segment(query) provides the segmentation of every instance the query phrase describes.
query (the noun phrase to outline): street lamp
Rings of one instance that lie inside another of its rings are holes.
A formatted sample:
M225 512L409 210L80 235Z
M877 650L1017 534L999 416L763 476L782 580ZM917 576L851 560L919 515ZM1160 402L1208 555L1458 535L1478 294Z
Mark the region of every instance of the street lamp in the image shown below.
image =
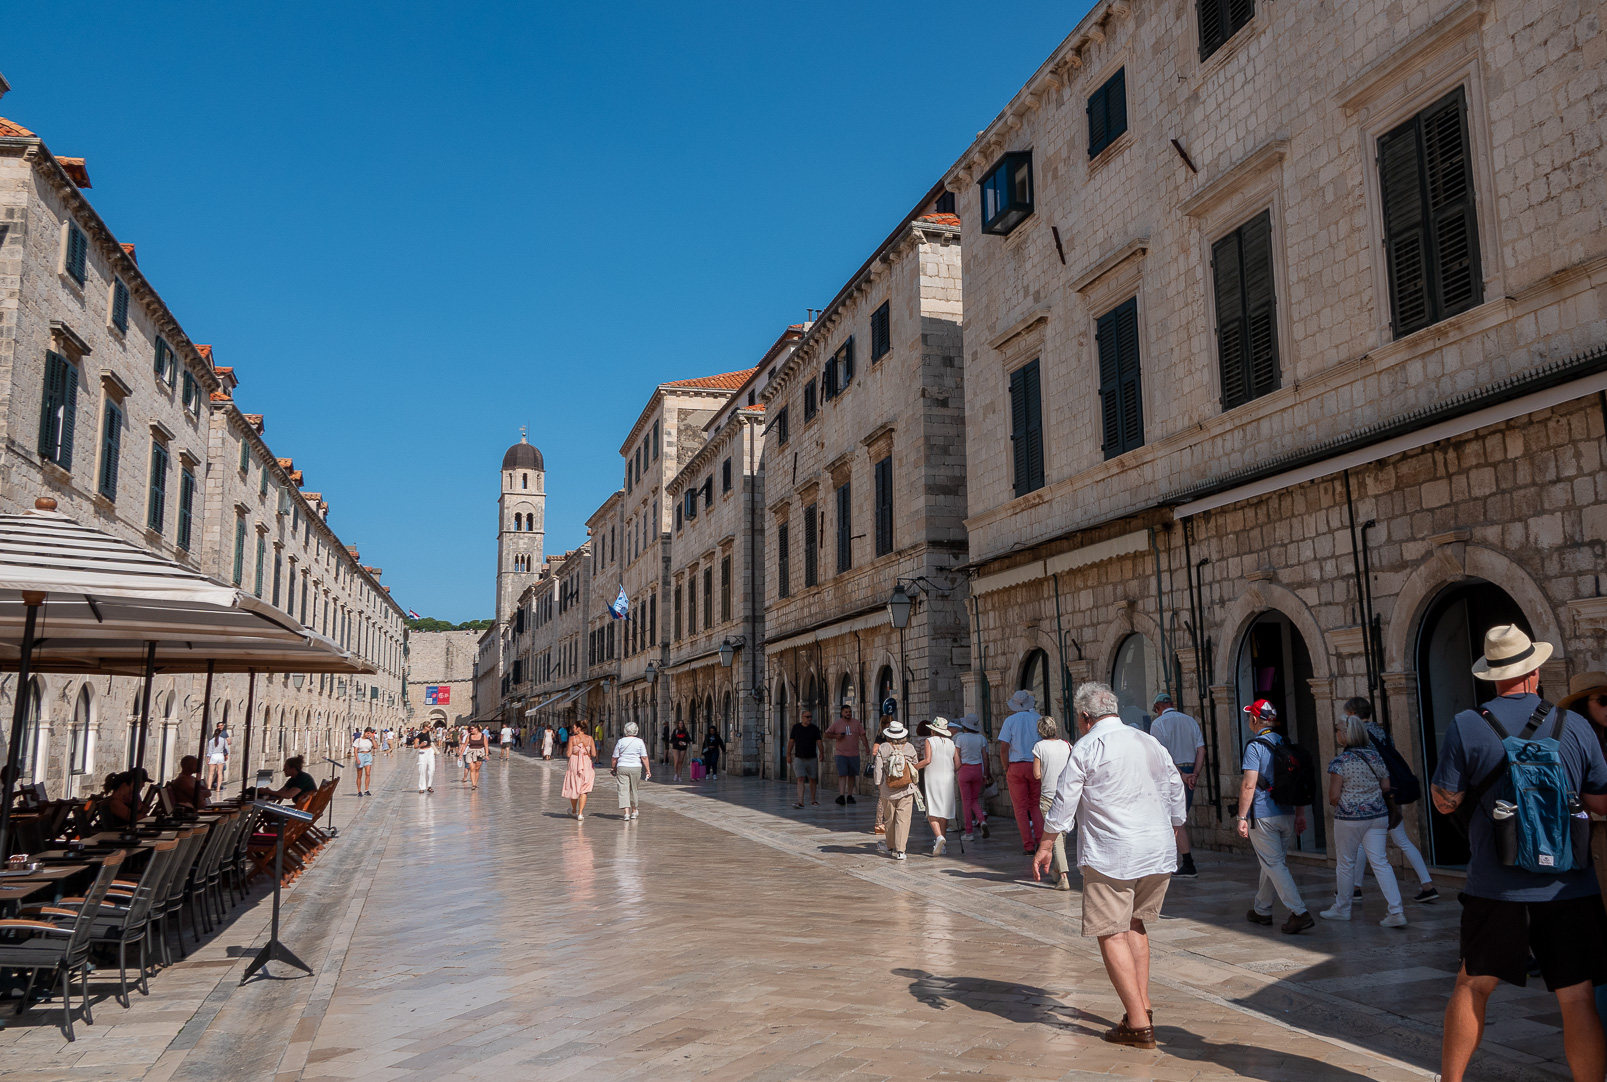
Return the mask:
M654 662L650 660L647 664L645 669L644 674L651 683L656 683L659 677L659 672Z
M301 673L295 673L292 677L292 682L298 691L301 689L305 681L305 675Z
M735 652L735 649L729 639L725 639L722 643L718 651L722 667L728 668L732 665Z
M899 582L895 586L887 607L892 626L896 629L902 630L908 627L912 605L912 600L905 590L903 583Z

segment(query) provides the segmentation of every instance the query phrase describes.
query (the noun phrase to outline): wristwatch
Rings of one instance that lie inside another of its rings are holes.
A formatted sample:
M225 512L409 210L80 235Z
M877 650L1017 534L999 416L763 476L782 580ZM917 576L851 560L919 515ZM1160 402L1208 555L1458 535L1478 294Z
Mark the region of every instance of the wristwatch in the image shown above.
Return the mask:
M1245 822L1249 821L1247 816L1238 816L1236 821Z

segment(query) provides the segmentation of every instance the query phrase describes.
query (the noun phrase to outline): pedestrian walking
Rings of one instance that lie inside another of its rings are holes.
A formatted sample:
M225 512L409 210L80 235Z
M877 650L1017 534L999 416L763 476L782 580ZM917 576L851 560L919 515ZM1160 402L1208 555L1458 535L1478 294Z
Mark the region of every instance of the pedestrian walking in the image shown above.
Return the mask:
M555 734L549 725L543 725L541 740L542 756L544 760L550 760L552 757Z
M638 799L640 783L650 778L649 755L645 742L640 739L638 725L634 722L627 722L624 727L624 736L616 742L612 753L611 772L616 778L619 806L625 821L633 820L639 817Z
M960 765L957 775L957 784L961 801L961 829L963 841L972 842L974 829L979 830L983 838L990 837L983 797L984 788L991 779L991 767L986 752L986 741L981 732L980 720L976 714L968 714L957 720L960 730L953 739L960 754Z
M499 732L499 738L501 753L500 757L503 762L509 760L515 737L515 730L505 722Z
M935 717L930 722L926 745L917 766L922 774L928 821L934 835L932 855L939 856L946 852L946 834L949 821L956 818L957 776L959 765L959 753L955 746L947 718Z
M1571 844L1573 817L1561 792L1575 793L1586 811L1607 816L1607 762L1592 724L1573 712L1552 706L1539 697L1540 668L1554 653L1550 642L1534 642L1516 625L1498 625L1484 635L1484 654L1472 668L1475 678L1495 684L1495 696L1475 709L1458 712L1446 733L1430 789L1435 808L1467 828L1470 850L1460 927L1461 965L1445 1012L1441 1072L1444 1082L1461 1082L1482 1035L1489 998L1502 981L1524 987L1532 959L1560 1007L1565 1055L1575 1082L1599 1082L1607 1073L1607 1042L1596 1010L1593 986L1607 984L1607 918L1597 877ZM1495 817L1498 811L1516 839L1511 863L1502 858ZM1532 795L1548 789L1559 798L1547 801ZM1528 792L1519 797L1512 785L1521 778Z
M471 790L477 790L480 773L484 763L489 758L490 738L489 730L474 726L470 726L465 748L465 757L469 770Z
M371 728L364 731L353 743L352 749L356 760L356 796L372 795L367 791L371 785L375 743L373 730Z
M1440 896L1421 853L1408 835L1403 818L1395 817L1394 825L1388 828L1386 836L1403 854L1419 881L1420 888L1413 901L1422 904L1430 904L1438 900ZM1392 739L1373 718L1372 704L1365 698L1353 696L1343 704L1342 710L1345 715L1360 718L1366 726L1371 747L1384 759L1387 769L1389 761L1385 752L1386 748L1393 752L1394 746ZM1398 791L1392 774L1391 791L1398 804L1408 799ZM1358 891L1365 867L1359 863L1356 880ZM1415 776L1412 781L1416 785Z
M1126 1011L1120 1022L1102 1035L1106 1042L1146 1049L1156 1048L1154 1020L1148 988L1150 961L1147 923L1159 917L1176 859L1174 827L1183 821L1185 809L1184 785L1167 749L1150 735L1121 723L1116 695L1108 685L1091 681L1078 686L1072 704L1082 734L1060 775L1032 867L1037 878L1053 863L1055 841L1074 826L1077 830L1077 859L1083 882L1082 936L1096 938L1107 973Z
M797 787L797 798L793 808L802 808L807 783L810 805L818 805L818 783L819 777L818 748L823 734L813 720L812 711L805 709L800 713L800 721L792 726L789 736L787 754L792 764Z
M1571 710L1583 716L1589 723L1603 751L1607 756L1607 672L1593 671L1574 675L1570 679L1568 696L1559 701L1558 710ZM1607 816L1590 811L1590 840L1591 862L1604 898L1607 901ZM1607 1027L1607 984L1594 988L1598 1015Z
M845 703L841 708L840 715L823 734L832 741L833 759L837 775L838 795L835 802L840 805L857 803L853 793L862 769L862 754L867 759L870 754L870 747L864 724L853 717L851 705Z
M414 737L414 744L417 754L418 790L420 794L433 793L433 781L435 770L435 755L430 728L421 728Z
M1012 712L1005 720L998 737L998 753L1001 772L1005 775L1024 853L1033 853L1036 849L1044 826L1040 806L1041 788L1032 771L1032 748L1038 739L1037 730L1038 715L1035 695L1024 689L1015 692L1007 702Z
M594 783L594 771L593 760L596 754L596 748L592 738L586 732L584 726L578 726L570 735L568 746L568 762L561 790L562 796L570 802L572 816L579 821L584 819L584 808Z
M230 743L228 729L224 726L219 726L214 732L207 745L207 776L206 787L213 792L220 791L226 780Z
M669 735L669 744L672 763L672 781L680 782L683 770L687 770L688 750L693 738L684 723L678 722Z
M917 766L918 758L916 750L908 740L908 731L903 724L895 721L882 730L883 740L878 744L875 753L880 795L888 804L886 834L882 844L895 861L905 861L919 772Z
M1247 745L1243 757L1237 828L1240 837L1250 840L1259 864L1259 882L1253 905L1246 918L1252 924L1271 925L1274 898L1280 899L1291 912L1281 929L1285 934L1295 934L1315 926L1287 865L1287 853L1306 826L1306 807L1311 800L1288 799L1286 791L1274 792L1280 760L1285 764L1284 776L1300 772L1286 765L1295 757L1292 747L1278 730L1279 720L1275 707L1268 700L1259 699L1244 709L1254 737ZM1314 789L1314 778L1305 780L1308 787Z
M720 734L715 723L709 724L702 746L702 760L706 777L710 780L716 780L720 758L726 746L726 742Z
M1061 736L1058 723L1051 716L1040 717L1037 728L1040 738L1032 748L1034 777L1040 782L1040 810L1047 814L1055 796L1059 779L1070 758L1072 745ZM1063 832L1055 837L1052 849L1051 873L1055 878L1055 889L1070 892L1069 867L1065 845L1065 836Z
M1389 909L1380 924L1389 928L1406 926L1398 880L1386 857L1386 836L1393 815L1398 823L1399 812L1390 796L1390 778L1382 757L1371 746L1371 739L1363 720L1350 713L1335 722L1335 741L1339 752L1329 764L1329 803L1334 809L1337 890L1334 905L1320 913L1324 919L1350 921L1355 886L1362 873L1357 851L1364 852L1385 897Z
M1192 808L1195 786L1202 775L1205 753L1205 744L1200 726L1196 719L1176 709L1169 691L1157 692L1152 705L1154 717L1149 732L1167 748L1185 786L1185 814ZM1179 859L1176 877L1194 878L1198 875L1192 855L1187 821L1176 828L1176 841Z

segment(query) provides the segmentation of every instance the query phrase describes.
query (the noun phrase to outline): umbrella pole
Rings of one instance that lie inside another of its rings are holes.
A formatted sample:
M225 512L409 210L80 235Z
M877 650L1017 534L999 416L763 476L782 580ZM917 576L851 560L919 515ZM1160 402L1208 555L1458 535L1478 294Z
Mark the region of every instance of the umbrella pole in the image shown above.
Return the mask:
M26 607L25 624L20 654L13 720L8 743L8 752L3 781L3 799L0 803L0 862L9 857L11 808L17 774L27 707L26 687L30 679L31 654L34 644L38 610L45 600L45 593L24 592L22 596Z
M241 796L242 802L248 798L246 792L250 776L251 748L251 737L253 724L254 702L255 670L251 668L248 672L248 697L245 714L245 744L242 765L242 785Z
M156 642L148 642L147 647L147 654L144 681L141 700L141 705L135 766L142 769L145 759L151 696L154 673ZM139 794L136 788L135 796L137 800Z
M207 667L197 760L198 764L197 791L203 784L207 760L206 749L210 716L210 706L215 665L215 660L209 660ZM210 802L210 793L207 798Z

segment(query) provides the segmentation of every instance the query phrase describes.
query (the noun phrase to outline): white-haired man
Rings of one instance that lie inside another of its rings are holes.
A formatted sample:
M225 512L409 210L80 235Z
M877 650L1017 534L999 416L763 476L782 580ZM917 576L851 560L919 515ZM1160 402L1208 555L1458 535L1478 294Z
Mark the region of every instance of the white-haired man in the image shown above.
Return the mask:
M1191 809L1196 784L1203 770L1205 745L1201 728L1195 719L1177 709L1169 692L1163 690L1156 694L1153 701L1154 718L1148 732L1166 747L1185 787L1185 810ZM1176 839L1179 856L1177 876L1189 878L1198 877L1192 854L1187 822L1176 827Z
M1055 838L1077 827L1077 863L1083 879L1082 935L1097 938L1107 973L1126 1011L1120 1023L1102 1036L1107 1042L1148 1049L1156 1047L1148 989L1149 955L1146 921L1158 918L1176 861L1173 828L1184 821L1184 785L1167 749L1152 736L1121 722L1117 697L1108 685L1092 681L1078 686L1072 707L1081 736L1060 776L1033 864L1035 877L1041 877L1052 861Z

